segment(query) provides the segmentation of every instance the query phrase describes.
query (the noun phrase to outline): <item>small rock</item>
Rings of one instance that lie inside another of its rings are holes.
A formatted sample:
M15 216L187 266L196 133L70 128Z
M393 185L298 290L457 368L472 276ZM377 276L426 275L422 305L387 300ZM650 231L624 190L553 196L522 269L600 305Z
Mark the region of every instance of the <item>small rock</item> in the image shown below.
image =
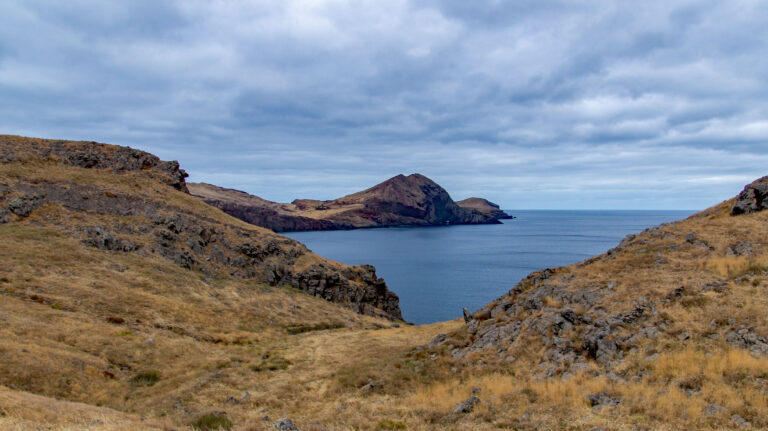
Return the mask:
M620 404L622 400L621 398L608 396L604 391L603 393L593 394L587 395L586 399L589 405L594 408L600 408L606 406L616 406Z
M715 415L720 413L724 413L728 411L728 409L720 405L712 403L703 409L703 413L710 416Z
M464 402L458 403L453 408L452 412L456 414L466 414L471 413L474 409L476 405L480 403L480 399L475 396L471 396L466 400Z
M449 341L449 338L447 334L443 333L437 335L429 342L428 347L430 348L442 345Z
M731 416L731 422L735 425L742 428L751 426L751 423L745 420L744 418L737 414L735 414Z
M297 426L288 418L284 418L277 420L274 425L275 429L282 431L297 431L299 430Z

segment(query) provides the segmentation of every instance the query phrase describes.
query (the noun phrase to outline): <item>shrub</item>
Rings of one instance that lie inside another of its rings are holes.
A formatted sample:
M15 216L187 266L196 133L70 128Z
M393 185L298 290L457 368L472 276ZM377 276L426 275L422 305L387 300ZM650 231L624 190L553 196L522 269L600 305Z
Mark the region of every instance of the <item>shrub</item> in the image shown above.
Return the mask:
M224 430L230 430L233 424L231 420L227 418L225 414L221 413L209 413L199 417L192 425L193 427L203 431L210 431L223 429Z
M401 423L390 420L383 420L378 423L378 429L383 430L403 430L407 429L406 425Z
M136 386L147 386L147 387L155 385L160 379L160 375L159 371L146 371L137 374L131 378L131 382Z
M335 329L344 328L344 324L337 322L324 322L319 324L311 325L299 325L287 327L286 329L288 333L294 335L314 331Z
M288 360L278 356L272 357L267 357L258 364L254 364L249 367L252 371L256 372L269 371L284 370L288 368L292 363Z

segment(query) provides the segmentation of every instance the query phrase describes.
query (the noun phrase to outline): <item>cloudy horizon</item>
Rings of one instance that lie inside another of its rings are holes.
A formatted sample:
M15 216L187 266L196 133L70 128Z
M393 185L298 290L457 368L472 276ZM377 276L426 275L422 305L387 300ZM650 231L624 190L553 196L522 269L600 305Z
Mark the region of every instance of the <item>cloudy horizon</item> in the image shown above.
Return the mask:
M90 140L134 147L180 162L192 181L219 184L283 202L299 198L331 199L366 188L397 174L423 173L445 187L455 200L479 195L512 209L702 209L735 195L745 184L768 173L768 57L765 49L768 3L757 1L650 1L639 4L610 1L385 1L298 0L239 2L219 0L160 2L141 0L111 4L86 0L65 2L9 0L0 4L0 133L50 138Z

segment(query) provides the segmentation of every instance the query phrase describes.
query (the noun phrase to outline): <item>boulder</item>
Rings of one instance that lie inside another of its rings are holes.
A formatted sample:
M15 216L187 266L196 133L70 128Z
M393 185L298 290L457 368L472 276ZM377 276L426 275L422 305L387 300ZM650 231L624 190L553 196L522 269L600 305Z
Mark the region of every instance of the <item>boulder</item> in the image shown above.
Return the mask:
M768 207L768 176L759 179L750 184L746 185L743 191L737 196L736 200L731 209L731 215L734 216L762 211Z
M276 430L283 431L299 431L299 428L293 423L291 419L287 418L282 418L275 422L274 427Z

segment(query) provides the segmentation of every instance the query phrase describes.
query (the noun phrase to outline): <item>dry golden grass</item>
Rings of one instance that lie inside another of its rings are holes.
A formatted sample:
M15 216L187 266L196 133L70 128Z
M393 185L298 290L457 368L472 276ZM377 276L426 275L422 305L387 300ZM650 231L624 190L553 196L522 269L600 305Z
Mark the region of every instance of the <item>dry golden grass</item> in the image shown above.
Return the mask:
M37 395L13 390L0 386L0 429L7 431L45 430L54 431L106 431L161 430L169 429L172 425L166 421L157 419L147 420L135 415L126 414L115 410L78 403L57 400Z

